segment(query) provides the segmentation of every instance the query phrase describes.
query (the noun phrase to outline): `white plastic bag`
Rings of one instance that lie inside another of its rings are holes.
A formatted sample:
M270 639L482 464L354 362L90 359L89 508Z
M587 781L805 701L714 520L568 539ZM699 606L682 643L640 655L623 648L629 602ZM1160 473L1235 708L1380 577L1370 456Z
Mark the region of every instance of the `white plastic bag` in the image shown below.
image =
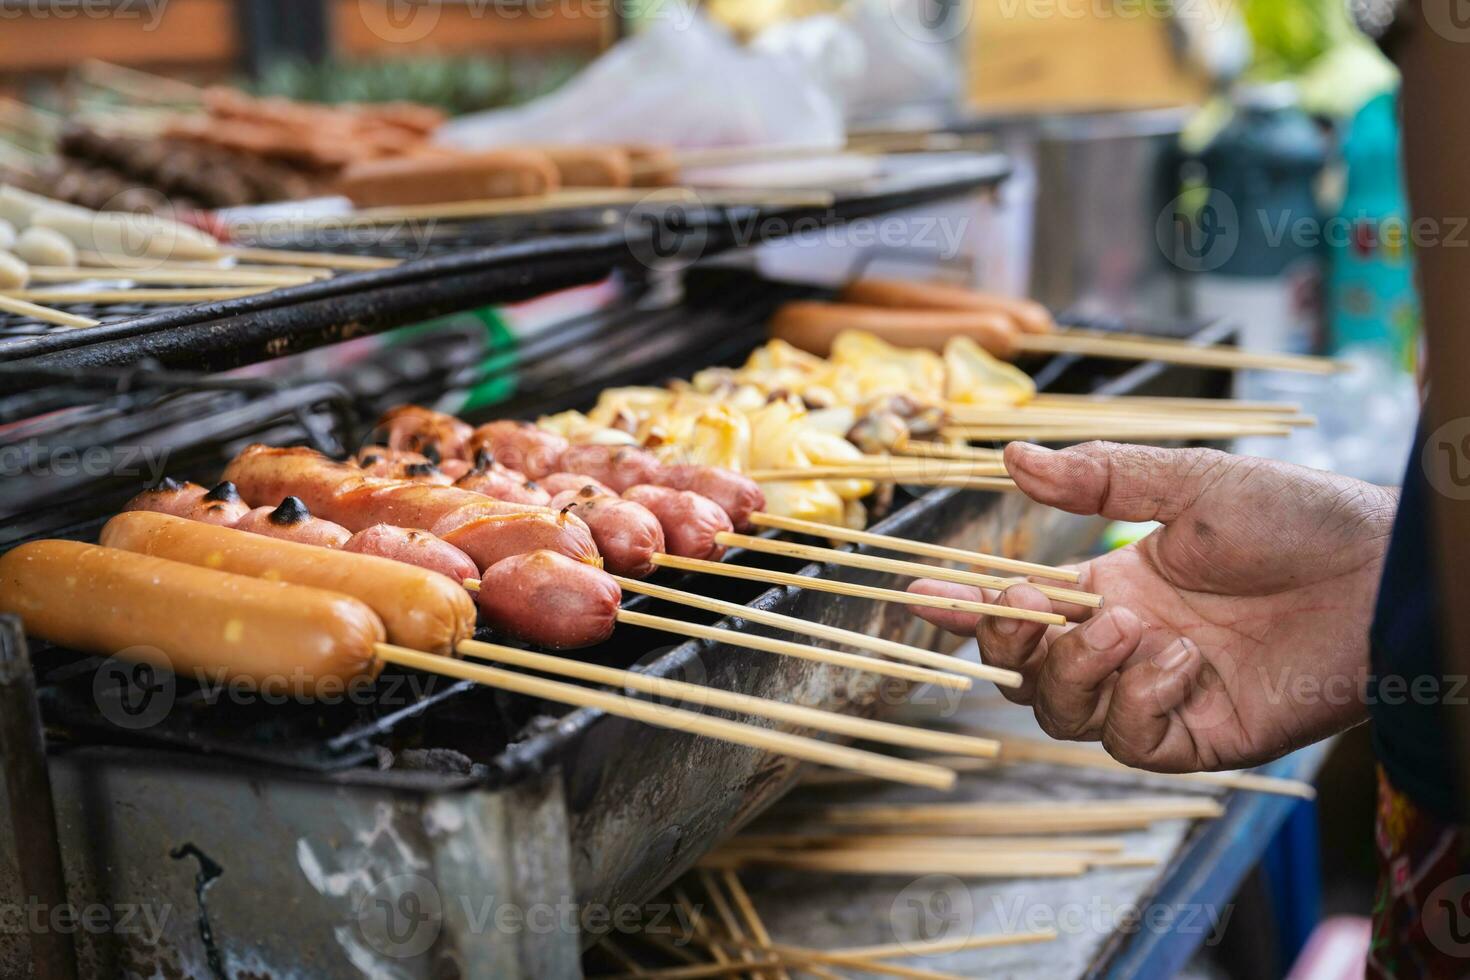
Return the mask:
M617 44L556 92L523 107L468 115L447 123L435 136L439 142L467 149L518 143L648 143L684 147L759 145L841 146L846 139L840 108L797 60L739 47L723 30L698 16L684 23L673 19L655 22L639 34Z

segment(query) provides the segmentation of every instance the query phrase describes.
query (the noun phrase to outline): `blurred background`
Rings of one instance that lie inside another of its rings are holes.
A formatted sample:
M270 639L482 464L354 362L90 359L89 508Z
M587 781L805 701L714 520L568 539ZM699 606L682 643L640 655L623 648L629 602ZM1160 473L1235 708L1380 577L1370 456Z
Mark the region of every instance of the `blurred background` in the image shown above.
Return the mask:
M122 0L93 9L78 0L32 0L0 7L0 181L92 207L256 208L331 197L331 145L294 155L258 152L245 137L220 137L220 90L313 103L408 102L445 114L435 140L459 147L614 140L689 149L768 145L846 148L879 139L887 147L998 149L1010 158L1011 175L995 193L930 209L966 221L960 247L900 256L876 248L868 263L936 262L977 286L1034 297L1060 313L1139 320L1235 318L1252 348L1352 357L1363 369L1329 378L1244 372L1236 396L1297 402L1321 423L1280 441L1243 440L1238 447L1389 484L1398 481L1416 412L1418 320L1399 168L1394 69L1350 20L1342 0L708 0L503 0ZM1302 894L1277 924L1298 949L1319 913L1366 915L1372 903L1372 760L1362 729L1341 738L1296 832L1323 855L1320 895ZM838 281L859 261L846 241L821 249L775 242L754 259L769 276ZM1244 899L1226 941L1202 954L1192 970L1225 975L1260 925L1257 905ZM1268 894L1269 861L1243 894ZM781 183L780 174L745 172L739 184Z

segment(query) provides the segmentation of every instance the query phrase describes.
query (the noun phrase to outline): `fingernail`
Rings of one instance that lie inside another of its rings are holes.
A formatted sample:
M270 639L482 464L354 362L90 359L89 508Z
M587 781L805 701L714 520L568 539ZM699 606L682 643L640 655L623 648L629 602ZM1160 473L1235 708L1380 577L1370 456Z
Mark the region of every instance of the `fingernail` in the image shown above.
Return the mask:
M1188 645L1181 640L1172 645L1167 649L1153 658L1153 665L1161 671L1171 671L1177 669L1185 664L1191 655L1191 651Z
M1095 617L1087 623L1083 630L1083 638L1091 649L1101 651L1111 649L1121 641L1121 633L1114 616L1109 613L1104 612Z
M1015 634L1019 631L1022 621L1014 618L996 618L994 625L995 631L1001 635L1006 636L1010 636Z

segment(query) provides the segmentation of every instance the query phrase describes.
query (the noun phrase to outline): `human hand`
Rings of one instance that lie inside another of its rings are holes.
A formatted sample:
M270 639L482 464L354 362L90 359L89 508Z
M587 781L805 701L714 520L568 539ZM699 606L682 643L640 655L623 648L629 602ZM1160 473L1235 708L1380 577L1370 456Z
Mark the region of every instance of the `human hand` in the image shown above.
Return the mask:
M985 662L1022 672L1023 687L1002 692L1013 701L1033 705L1040 725L1055 738L1100 741L1115 758L1131 766L1166 772L1230 769L1259 764L1358 723L1367 716L1358 686L1367 669L1368 628L1398 496L1394 491L1316 470L1202 449L1175 450L1095 442L1057 451L1015 442L1006 447L1005 463L1022 492L1068 512L1165 525L1139 542L1080 565L1080 589L1103 595L1106 604L1081 625L1062 627L916 607L913 612L953 632L976 636ZM1050 612L1053 603L1028 584L1006 589L1001 604ZM976 599L980 589L920 579L910 591ZM1087 610L1057 606L1074 619Z

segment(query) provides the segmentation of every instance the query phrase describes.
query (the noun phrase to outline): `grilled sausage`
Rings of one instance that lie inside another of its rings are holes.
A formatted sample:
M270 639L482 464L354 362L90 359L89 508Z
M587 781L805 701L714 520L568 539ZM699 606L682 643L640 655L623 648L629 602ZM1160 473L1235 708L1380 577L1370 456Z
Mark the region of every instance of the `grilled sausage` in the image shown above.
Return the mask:
M342 549L347 552L375 556L412 565L441 574L461 585L465 579L478 577L479 570L464 552L424 530L401 528L385 524L378 524L358 532L349 539Z
M717 560L723 556L726 548L716 540L716 534L733 531L733 525L724 510L708 498L692 492L651 485L640 485L629 488L623 495L625 499L641 504L655 515L663 530L668 553L676 556L710 560Z
M458 488L470 490L497 499L510 502L547 506L551 498L547 491L518 471L486 459L452 484Z
M562 437L525 421L499 420L477 427L469 442L470 458L477 458L480 452L486 452L496 462L524 473L533 480L565 468L558 463L570 444Z
M607 187L624 188L632 185L632 167L629 153L621 147L590 145L555 145L535 146L538 151L545 153L557 169L560 187Z
M507 558L486 570L476 600L487 621L498 630L527 642L555 649L582 647L601 642L612 635L621 598L620 589L607 573L554 553L541 551Z
M290 495L277 507L262 506L251 510L235 526L238 530L324 548L342 548L351 536L351 532L336 523L313 516L301 500Z
M288 496L298 496L311 512L355 530L379 521L368 520L356 528L333 512L333 499L349 485L382 484L367 477L354 465L331 460L314 450L306 447L277 448L256 443L243 449L225 469L224 478L237 486L243 499L252 506L277 506Z
M635 485L659 483L663 467L652 454L640 448L627 446L579 445L571 447L562 454L560 468L565 471L583 474L591 477L620 493Z
M414 405L403 405L388 411L378 421L376 431L383 434L384 441L390 449L420 453L429 461L436 462L452 459L469 458L468 443L473 431L472 427L451 415Z
M365 603L343 594L220 571L121 550L70 541L46 540L21 545L0 557L0 611L19 615L28 633L47 641L102 656L120 656L209 682L241 682L277 690L282 684L311 696L339 695L357 679L375 677L379 667L373 645L386 639L385 625Z
M552 499L551 505L554 510L568 510L587 523L608 572L642 579L654 571L652 556L665 550L665 536L657 517L644 506L611 494L604 494L590 486L577 491L565 491Z
M1056 324L1049 310L1043 305L1030 300L1007 297L950 284L883 279L861 279L847 285L839 296L843 302L868 306L917 310L977 311L1003 314L1012 318L1024 333L1054 333Z
M765 508L765 494L756 482L734 471L718 467L684 465L665 467L658 481L659 485L697 493L712 500L726 512L736 530L747 531L751 528L750 515Z
M360 207L416 205L510 197L536 196L552 192L559 187L557 169L545 154L533 150L501 149L480 152L413 156L354 163L345 170L338 181L338 191Z
M210 569L342 593L362 601L382 619L389 642L438 654L450 654L460 641L473 635L476 615L474 604L462 587L463 567L456 570L462 576L456 581L381 553L379 558L349 546L338 552L288 540L271 540L234 529L203 525L164 515L140 512L117 515L101 530L101 545ZM460 556L471 578L477 573L467 559Z
M948 340L957 335L968 336L998 358L1011 359L1016 355L1019 326L1007 314L985 311L926 310L891 309L847 304L800 301L785 303L770 321L769 335L818 356L828 356L836 336L846 330L865 331L898 346L927 348L940 352Z
M480 570L484 570L508 557L539 550L553 551L578 562L601 566L602 561L589 528L575 515L554 513L548 510L533 512L491 513L473 508L464 508L450 514L430 529L433 533L469 556Z
M593 487L599 494L617 496L616 491L591 477L576 473L556 472L543 477L535 482L554 498L565 491L578 491L589 486Z
M226 481L209 490L197 484L165 478L159 485L144 491L130 500L124 507L124 511L151 511L216 525L233 526L249 512L249 506L242 500L234 484Z

